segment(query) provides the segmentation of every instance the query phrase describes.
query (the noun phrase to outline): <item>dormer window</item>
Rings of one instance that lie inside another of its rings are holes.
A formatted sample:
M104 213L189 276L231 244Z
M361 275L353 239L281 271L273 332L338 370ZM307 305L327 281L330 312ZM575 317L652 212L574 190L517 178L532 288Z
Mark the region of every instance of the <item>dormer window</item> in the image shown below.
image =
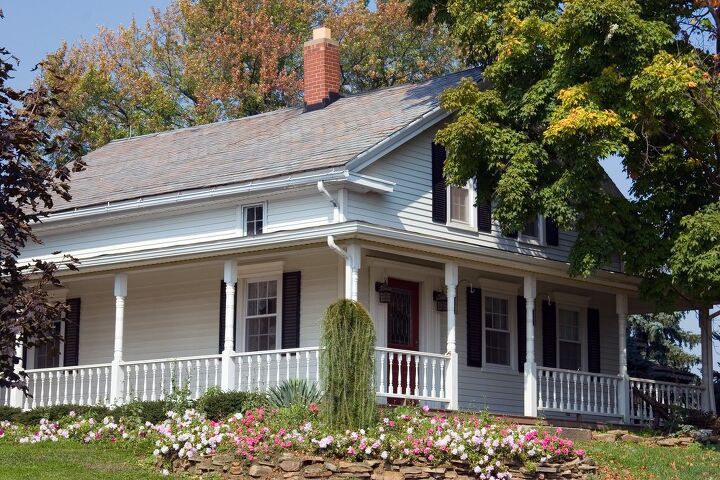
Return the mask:
M244 228L246 236L254 236L263 234L264 216L264 204L257 204L243 207Z
M522 235L526 237L539 238L539 220L540 219L536 218L526 223L526 224L522 231Z
M447 225L460 228L474 228L476 220L475 207L475 192L473 182L471 181L462 187L452 186L447 186L448 204L448 220Z
M545 234L544 229L545 223L543 215L537 215L535 218L527 222L522 230L518 235L518 240L522 242L542 245L545 241Z

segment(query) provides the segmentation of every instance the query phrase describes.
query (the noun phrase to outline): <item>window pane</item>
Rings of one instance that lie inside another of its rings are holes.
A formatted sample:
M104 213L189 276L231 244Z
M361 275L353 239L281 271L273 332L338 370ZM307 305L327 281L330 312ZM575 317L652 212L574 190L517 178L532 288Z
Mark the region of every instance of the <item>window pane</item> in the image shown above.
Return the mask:
M509 330L508 325L508 303L506 299L491 297L485 297L485 306L486 310L485 314L486 322L486 328L489 328L503 330Z
M451 202L451 220L465 223L469 223L469 209L468 205L469 201L469 192L467 188L452 187L450 188Z
M254 206L250 207L245 207L245 229L248 236L258 235L262 233L263 219L263 206Z
M253 299L257 298L257 294L258 284L256 283L249 283L248 286L248 297L249 299Z
M577 342L580 341L579 322L579 314L577 311L573 311L560 309L559 314L559 338L562 340L569 340Z
M538 221L539 220L535 219L526 223L524 229L523 227L522 233L524 236L533 237L538 237Z
M581 344L573 342L559 341L560 369L579 370L582 368L581 355Z
M493 364L510 365L510 333L491 330L486 331L487 337L487 344L486 361Z

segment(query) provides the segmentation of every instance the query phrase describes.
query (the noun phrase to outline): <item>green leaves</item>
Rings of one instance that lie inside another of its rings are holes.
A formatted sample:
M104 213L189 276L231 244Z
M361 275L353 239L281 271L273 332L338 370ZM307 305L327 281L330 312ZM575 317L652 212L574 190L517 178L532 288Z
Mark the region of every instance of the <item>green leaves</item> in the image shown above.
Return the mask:
M553 217L562 228L577 231L577 240L570 256L570 274L587 276L606 265L612 257L623 254L626 271L644 279L642 291L670 306L678 294L698 303L720 298L716 273L720 270L715 209L720 197L720 57L705 50L718 36L719 7L711 2L646 2L622 0L574 0L567 2L449 0L450 30L466 60L485 67L482 86L466 81L444 93L441 105L456 114L437 134L437 139L448 151L445 173L450 183L461 184L476 178L480 199L494 201L494 216L505 232L516 230L539 212ZM607 157L617 157L632 180L632 197L628 202L614 189L599 163Z

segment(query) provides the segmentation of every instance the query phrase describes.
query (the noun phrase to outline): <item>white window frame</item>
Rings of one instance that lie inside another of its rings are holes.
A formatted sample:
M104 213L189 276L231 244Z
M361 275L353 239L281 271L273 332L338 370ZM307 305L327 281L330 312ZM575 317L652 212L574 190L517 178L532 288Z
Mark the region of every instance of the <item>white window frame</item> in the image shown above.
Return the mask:
M469 230L475 232L477 231L477 227L476 194L475 182L471 179L467 183L465 187L455 187L458 188L464 188L468 190L468 223L452 220L452 190L453 186L449 185L446 187L447 197L446 213L447 219L446 226L457 229Z
M267 281L277 281L276 343L274 350L279 350L282 345L282 305L283 293L282 286L283 262L273 262L265 264L259 264L246 266L238 265L238 304L235 309L238 311L236 329L236 352L247 352L247 294L249 283Z
M533 245L546 246L545 216L541 214L538 214L536 219L538 230L538 237L532 236L524 235L522 230L518 232L517 239L520 242Z
M255 202L241 205L239 208L239 219L241 235L244 236L249 236L247 229L246 219L246 215L247 209L255 207L262 207L262 229L260 233L254 236L265 234L267 223L267 201L262 201L260 202Z
M517 336L516 325L517 321L516 302L513 302L511 296L505 293L494 291L487 291L483 288L482 295L482 303L483 355L483 369L486 371L496 371L504 373L517 371ZM507 301L508 309L509 356L510 364L502 364L490 363L487 359L487 353L488 349L487 342L488 337L487 333L486 314L487 299L488 297L501 299Z
M560 310L574 311L578 313L579 325L579 334L581 349L581 367L579 371L583 372L587 372L588 368L587 359L588 352L587 333L587 311L589 304L589 298L570 294L556 292L551 295L556 303L556 364L560 369Z
M63 312L60 322L60 334L63 339L64 340L59 342L58 351L58 367L51 367L54 368L60 368L65 366L65 341L64 341L66 325L66 316ZM27 348L27 361L28 365L23 365L26 370L39 368L35 365L36 361L36 347ZM67 301L67 297L68 289L55 289L48 292L51 299L56 301L65 302Z

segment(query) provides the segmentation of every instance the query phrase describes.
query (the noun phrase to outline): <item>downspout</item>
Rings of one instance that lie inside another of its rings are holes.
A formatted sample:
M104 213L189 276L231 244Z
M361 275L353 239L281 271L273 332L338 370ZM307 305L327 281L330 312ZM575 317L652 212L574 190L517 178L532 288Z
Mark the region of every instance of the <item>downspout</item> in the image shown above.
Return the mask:
M324 186L324 182L321 180L317 182L317 187L319 192L328 199L335 209L337 209L338 205L336 201L326 188Z

